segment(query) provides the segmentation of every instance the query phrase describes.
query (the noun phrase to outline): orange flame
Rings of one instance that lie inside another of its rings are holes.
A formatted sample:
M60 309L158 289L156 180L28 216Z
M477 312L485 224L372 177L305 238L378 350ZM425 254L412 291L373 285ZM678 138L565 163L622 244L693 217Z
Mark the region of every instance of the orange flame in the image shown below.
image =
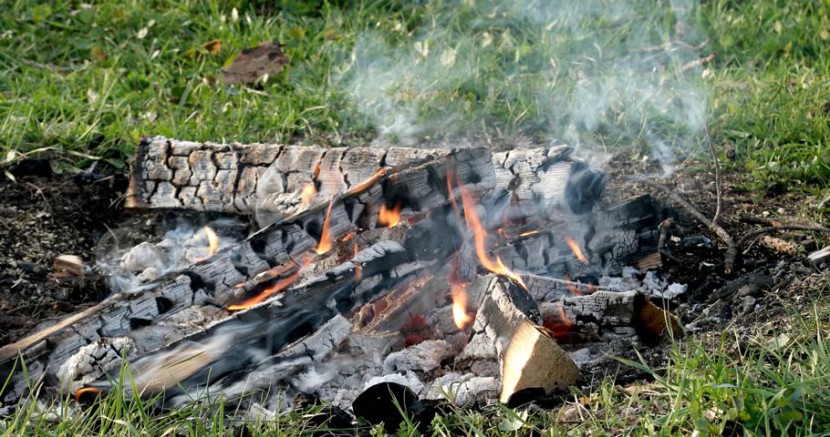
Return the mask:
M197 262L201 262L206 260L213 256L218 250L219 246L219 238L215 231L211 228L208 225L203 228L205 234L208 241L208 256L198 259Z
M314 182L309 182L303 186L301 193L301 205L300 203L301 208L305 208L309 206L313 200L317 193L317 191Z
M578 260L584 264L589 264L588 260L585 256L577 242L571 237L565 236L565 240L567 244L574 254Z
M538 234L542 232L538 230L532 230L534 231L530 231L522 233L519 234L519 237L525 237Z
M463 189L463 187L459 187L468 228L472 229L474 233L474 239L477 256L482 265L488 270L497 274L507 276L520 285L525 289L528 289L522 278L517 274L504 265L500 257L491 258L487 251L486 245L487 235L486 231L481 223L479 218L475 212L475 205L470 193Z
M399 201L392 209L387 208L385 204L382 204L379 213L378 220L378 224L388 227L393 227L400 222L401 205Z
M467 300L468 298L465 284L461 282L453 282L451 285L451 295L453 303L453 308L452 308L454 323L461 331L473 321L473 317L467 313Z
M233 311L237 311L245 309L257 304L263 302L273 295L283 290L293 283L301 274L302 267L291 275L277 282L264 290L259 294L240 303L229 305L226 310Z
M97 388L91 387L84 387L86 388L81 388L77 390L74 394L74 399L76 402L80 402L81 397L86 393L92 393L96 395L101 393L102 391L103 390Z
M321 234L320 239L318 246L315 250L317 254L321 255L327 253L332 247L332 243L329 226L333 203L333 195L330 200L326 215L324 221Z
M384 176L385 176L389 169L384 166L374 173L373 176L357 185L348 190L345 194L351 195L365 190L373 184L379 179Z

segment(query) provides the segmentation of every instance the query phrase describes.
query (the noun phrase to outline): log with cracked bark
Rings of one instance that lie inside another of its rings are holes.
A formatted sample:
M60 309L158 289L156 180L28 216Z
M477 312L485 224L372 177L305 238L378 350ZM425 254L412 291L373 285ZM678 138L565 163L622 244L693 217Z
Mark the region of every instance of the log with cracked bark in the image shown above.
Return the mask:
M369 148L323 148L315 146L290 146L274 144L220 144L182 141L161 137L143 139L138 146L127 195L126 208L142 210L185 209L200 211L216 211L252 215L258 211L279 216L289 216L301 210L303 190L308 186L314 187L316 203L324 202L330 197L350 190L386 166L398 166L426 159L441 159L453 153L452 149L431 149L392 147L387 149ZM548 209L559 214L567 210L580 214L590 211L603 189L605 181L603 176L590 170L584 163L570 159L571 147L559 146L554 148L540 148L516 150L492 154L492 162L498 185L512 190L518 205L537 211L539 201L544 200Z
M19 353L26 361L30 378L35 380L43 376L52 384L57 384L58 363L63 363L80 348L103 337L142 336L141 344L136 344L136 355L155 349L201 329L203 325L228 313L222 306L238 301L240 290L246 290L248 284L255 288L265 280L279 281L293 275L303 254L312 256L322 237L326 214L330 211L327 234L333 242L360 228L370 231L377 226L377 208L381 201L401 202L415 216L449 205L446 178L448 166L456 170L458 184L474 191L492 189L494 179L489 153L481 148L452 152L441 158L388 171L360 187L261 230L243 242L194 265L184 271L168 275L135 292L116 295L89 309L54 323L15 343L0 348L0 376L5 377L12 369ZM408 238L411 252L421 257L435 257L442 249L433 247L430 239ZM337 263L336 247L324 256L315 258L313 271L323 271ZM5 396L19 396L26 388L26 382L19 376ZM430 231L414 226L412 235L423 235ZM432 223L426 228L447 226L440 223ZM396 232L386 232L381 237L391 238ZM448 243L437 239L436 243Z

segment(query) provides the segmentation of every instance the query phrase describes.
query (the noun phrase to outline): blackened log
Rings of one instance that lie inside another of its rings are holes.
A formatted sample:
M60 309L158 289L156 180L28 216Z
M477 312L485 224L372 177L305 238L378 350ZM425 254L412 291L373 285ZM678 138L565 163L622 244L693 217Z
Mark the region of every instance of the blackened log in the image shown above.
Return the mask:
M302 191L310 183L317 192L314 203L323 203L329 198L354 188L386 166L403 166L427 159L441 159L453 154L453 149L431 149L392 147L387 149L367 148L322 148L314 146L289 146L273 144L232 145L181 141L159 137L145 138L139 143L128 189L126 205L127 209L146 210L182 209L200 211L218 211L250 215L259 212L285 217L297 213L302 207ZM551 214L566 212L580 214L590 211L602 192L605 182L605 176L591 170L584 163L570 159L571 147L560 146L553 148L522 149L492 154L492 164L499 186L510 189L517 205L528 213L538 214L540 205ZM466 178L461 167L459 177Z

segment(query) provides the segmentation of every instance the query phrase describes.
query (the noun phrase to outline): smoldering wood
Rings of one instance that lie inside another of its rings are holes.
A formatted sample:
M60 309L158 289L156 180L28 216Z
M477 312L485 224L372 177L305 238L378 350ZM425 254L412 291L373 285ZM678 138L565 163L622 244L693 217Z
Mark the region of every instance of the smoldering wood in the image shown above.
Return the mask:
M222 144L181 141L160 137L144 138L137 147L135 164L132 168L126 203L127 209L146 210L183 209L198 211L216 211L252 215L258 211L283 216L292 215L302 209L301 194L305 186L311 184L317 191L316 204L354 188L386 166L401 166L428 159L442 159L453 153L453 149L434 149L391 147L387 149L367 148L323 148L315 146L291 146L275 144ZM495 172L497 185L512 189L517 204L537 214L540 201L545 201L545 208L552 212L571 211L578 214L590 211L604 188L605 176L590 170L584 163L570 159L571 147L561 146L553 148L522 149L492 154L491 164ZM464 169L457 169L459 176L465 178Z
M246 378L252 369L264 369L270 363L291 362L300 363L295 353L287 353L284 346L316 334L326 323L340 315L346 315L359 306L426 273L429 266L413 258L402 246L383 242L366 251L369 255L363 259L363 277L358 281L355 277L354 262L350 261L326 273L288 290L269 303L253 307L216 322L207 328L157 350L143 355L131 365L132 379L145 395L164 391L168 399L184 394L194 395L180 390L197 389L201 385L220 381L226 387ZM108 377L89 385L109 391L110 383L116 378ZM306 340L303 344L309 346L319 344L316 340ZM304 349L305 354L311 353L310 349ZM251 389L263 388L255 385Z
M536 230L528 236L515 238L494 252L513 270L548 276L578 278L583 276L595 278L605 275L619 274L625 266L659 266L659 254L657 250L659 235L657 228L665 214L661 205L649 194L621 201L606 207L596 206L594 213L579 216L577 220L554 221L526 228ZM588 262L581 262L565 242L566 238L572 238L581 249Z
M8 376L19 353L26 360L32 379L37 379L46 372L47 383L56 384L56 368L48 368L50 363L63 363L81 347L103 337L112 337L146 335L143 345L137 345L137 354L158 348L200 329L199 317L184 324L176 323L158 330L159 321L168 319L187 309L210 310L217 303L222 304L237 296L235 286L254 280L261 274L273 268L285 265L305 253L309 253L318 243L328 205L322 204L267 227L240 244L222 251L184 271L168 275L148 284L146 289L131 293L118 294L83 312L70 316L15 343L0 348L0 376ZM452 152L443 158L391 171L356 192L347 193L333 199L330 226L331 239L336 240L358 228L371 229L376 226L376 207L381 200L401 201L412 211L428 211L449 203L446 179L448 165L456 168L458 182L474 191L492 188L494 180L489 154L479 149ZM7 391L8 396L20 396L26 389L24 378L15 378L14 389ZM436 250L432 248L421 248L417 253L422 257L435 256ZM429 240L414 239L408 245L416 249Z

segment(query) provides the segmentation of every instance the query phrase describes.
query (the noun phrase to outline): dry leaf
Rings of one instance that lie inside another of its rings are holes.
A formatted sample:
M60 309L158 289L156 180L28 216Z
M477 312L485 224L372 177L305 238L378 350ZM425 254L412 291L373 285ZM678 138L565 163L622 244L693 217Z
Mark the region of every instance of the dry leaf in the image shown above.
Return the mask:
M103 49L100 47L93 47L91 50L91 56L93 60L101 62L107 60L107 56Z
M276 41L272 42L265 42L254 48L244 50L237 55L232 61L230 65L223 70L226 83L231 84L237 84L242 83L251 84L255 83L264 77L271 77L279 73L286 62L286 58L280 47L280 43Z
M221 40L217 39L206 42L203 47L207 52L207 53L213 56L217 55L220 51L222 46Z

